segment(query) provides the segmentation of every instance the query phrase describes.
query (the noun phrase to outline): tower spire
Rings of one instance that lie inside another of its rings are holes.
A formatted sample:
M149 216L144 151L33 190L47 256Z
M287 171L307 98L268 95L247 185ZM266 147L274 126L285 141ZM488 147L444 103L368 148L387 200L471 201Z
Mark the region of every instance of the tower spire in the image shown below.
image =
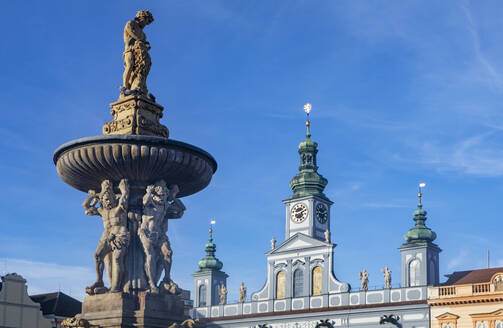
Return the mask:
M222 269L223 263L215 257L216 248L216 244L213 243L213 226L215 223L214 219L210 221L209 237L208 242L205 246L206 255L203 259L199 261L198 265L201 271L211 271L215 270L218 271Z
M312 108L312 106L310 103L306 103L304 106L304 111L305 111L307 116L306 125L306 139L310 139L311 135L310 130L310 125L309 114Z
M421 190L427 185L423 182L419 184L418 201L417 210L414 211L414 217L415 225L405 234L404 238L407 242L401 246L404 247L425 244L433 244L433 242L436 238L436 233L429 228L424 224L427 219L427 212L423 210L422 199L423 195Z
M323 191L328 182L324 177L317 172L318 168L317 163L318 144L311 140L310 124L311 125L309 114L312 108L312 106L309 102L304 105L304 110L307 116L306 124L306 139L300 143L298 152L300 156L300 160L299 173L291 180L290 185L291 188L294 193L289 199L315 195L323 198L327 198L323 193Z

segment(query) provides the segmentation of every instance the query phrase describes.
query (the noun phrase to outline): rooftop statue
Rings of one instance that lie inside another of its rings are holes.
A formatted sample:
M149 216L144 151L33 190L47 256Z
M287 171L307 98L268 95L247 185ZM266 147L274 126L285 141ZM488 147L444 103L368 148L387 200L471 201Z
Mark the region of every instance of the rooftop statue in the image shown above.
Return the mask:
M243 281L239 289L239 303L244 303L246 299L247 288L245 286Z
M385 288L387 289L391 288L391 275L392 273L387 266L385 268L380 271L382 271L384 276L384 280Z
M225 305L227 301L227 294L228 292L226 286L223 284L222 284L219 289L219 297L220 299L219 304L221 305Z
M149 53L150 45L146 40L146 36L142 29L154 21L152 14L147 10L142 10L137 12L136 17L132 20L128 21L124 29L124 38L125 48L123 56L124 60L124 65L123 82L121 90L124 95L135 94L142 94L147 96L148 92L146 84L146 80L151 67L151 61Z
M368 278L368 274L365 268L359 275L359 279L361 280L361 290L363 291L367 291L368 289L368 282L369 282Z

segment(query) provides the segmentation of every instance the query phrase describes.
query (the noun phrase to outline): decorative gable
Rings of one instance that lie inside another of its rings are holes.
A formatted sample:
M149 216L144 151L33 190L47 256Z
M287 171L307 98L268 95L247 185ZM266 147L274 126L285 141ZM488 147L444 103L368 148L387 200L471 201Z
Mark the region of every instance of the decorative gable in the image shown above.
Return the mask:
M440 315L436 317L439 320L445 320L452 319L456 320L460 317L456 315L451 313L446 312L446 313Z
M459 316L456 315L448 312L445 313L440 315L436 317L441 328L456 328L457 326L457 321L459 317Z
M274 255L292 251L293 250L299 250L304 249L321 247L326 248L334 245L334 244L323 242L319 240L309 236L301 233L297 233L283 242L279 246L272 250L267 253L267 255Z
M491 320L492 319L503 319L503 309L500 309L489 313L485 313L471 314L470 315L474 321L476 319L482 320L487 319Z

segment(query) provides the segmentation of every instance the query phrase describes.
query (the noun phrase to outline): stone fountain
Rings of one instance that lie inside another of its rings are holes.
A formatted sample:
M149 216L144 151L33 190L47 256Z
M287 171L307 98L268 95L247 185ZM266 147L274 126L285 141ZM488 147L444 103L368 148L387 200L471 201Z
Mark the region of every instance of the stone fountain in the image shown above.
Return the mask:
M149 53L150 46L142 30L154 20L150 12L143 10L138 12L133 20L127 22L124 31L125 52L123 56L125 69L119 99L110 105L113 120L103 125L103 135L77 139L64 144L54 152L54 161L59 175L68 185L89 194L82 204L87 215L99 216L103 220L104 230L94 255L97 280L85 289L88 295L84 301L81 314L62 323L67 327L149 327L189 327L203 325L185 316L180 290L175 282L171 280L172 251L167 234L168 220L182 218L185 208L180 198L196 193L208 185L217 168L216 162L210 154L195 146L168 138L169 130L159 122L163 114L163 108L147 90L146 80L151 64ZM110 285L106 286L103 277L105 269Z

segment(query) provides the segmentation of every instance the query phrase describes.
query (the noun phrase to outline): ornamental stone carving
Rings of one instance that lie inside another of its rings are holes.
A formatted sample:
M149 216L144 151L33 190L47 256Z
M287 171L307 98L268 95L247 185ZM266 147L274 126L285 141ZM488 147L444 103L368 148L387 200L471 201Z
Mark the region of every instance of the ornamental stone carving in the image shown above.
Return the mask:
M188 319L180 323L174 323L168 327L171 328L202 328L206 327L206 324L202 321L199 319L194 319L196 320L190 319Z
M494 276L493 282L495 289L495 291L503 291L503 274L498 274L495 278Z
M271 249L275 249L276 245L276 240L273 236L270 242L271 244Z
M244 282L242 282L240 287L239 290L239 303L244 303L246 299L247 289L244 284Z
M128 249L130 237L127 225L128 222L127 215L129 195L129 187L127 179L122 179L118 185L121 194L115 194L110 180L104 180L101 185L101 190L98 195L94 190L89 190L89 195L83 203L86 215L92 215L101 216L104 224L104 231L100 239L94 256L97 279L95 283L85 289L89 295L104 293L108 291L103 282L103 274L106 263L110 284L110 291L115 292L119 292L122 290L125 270L124 258Z
M169 190L164 181L160 180L154 184L147 186L145 195L143 197L143 213L140 226L138 233L145 255L145 262L144 267L149 286L151 292L158 293L157 282L164 270L164 277L162 283L163 290L172 294L176 294L180 292L177 285L171 279L172 251L169 240L166 234L168 227L168 219L177 218L181 218L185 210L183 203L176 197L179 191L178 186L174 185Z
M227 294L228 292L226 286L222 284L219 289L219 296L220 300L219 304L221 305L225 305L227 301Z
M368 274L365 268L359 275L359 279L361 280L361 290L363 291L367 291L368 289Z
M385 268L381 270L383 272L384 280L384 288L389 289L391 288L391 275L392 273L387 266Z
M68 318L63 320L60 324L64 327L71 328L90 328L91 326L89 322L85 319L80 318L76 317L71 317L73 318Z

